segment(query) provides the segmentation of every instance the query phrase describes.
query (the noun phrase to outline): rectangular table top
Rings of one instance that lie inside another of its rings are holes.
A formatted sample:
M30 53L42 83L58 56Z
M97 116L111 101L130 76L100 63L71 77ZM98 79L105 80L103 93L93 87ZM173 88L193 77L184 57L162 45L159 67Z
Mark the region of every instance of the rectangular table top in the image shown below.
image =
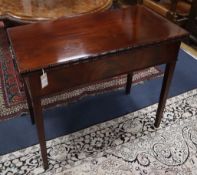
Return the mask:
M86 59L91 59L98 56L122 51L154 44L172 40L181 39L189 34L186 31L157 14L148 9L143 6L138 5L136 6L132 6L128 8L107 11L100 13L92 14L46 22L39 23L9 28L7 32L15 54L18 67L20 73L25 73L43 68L51 67Z

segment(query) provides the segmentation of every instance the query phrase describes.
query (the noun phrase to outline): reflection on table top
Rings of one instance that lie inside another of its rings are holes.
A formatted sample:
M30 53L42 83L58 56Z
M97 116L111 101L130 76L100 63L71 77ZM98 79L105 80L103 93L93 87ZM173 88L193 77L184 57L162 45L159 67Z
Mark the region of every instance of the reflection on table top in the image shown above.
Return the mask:
M0 18L3 19L10 19L15 21L30 22L34 22L40 20L49 20L56 19L62 17L68 17L83 14L95 12L102 11L110 7L112 3L112 0L0 0Z
M90 15L85 15L75 18L64 19L42 23L37 23L8 29L8 35L12 44L18 64L19 72L24 73L38 70L42 68L54 67L67 64L86 60L90 60L109 54L116 54L121 52L135 49L146 46L150 46L154 44L158 45L163 42L176 40L187 37L187 32L181 28L170 22L166 19L148 9L143 6L132 6L128 8L107 11ZM110 63L111 68L117 65L114 63ZM161 51L156 49L155 54ZM135 56L129 59L134 60Z

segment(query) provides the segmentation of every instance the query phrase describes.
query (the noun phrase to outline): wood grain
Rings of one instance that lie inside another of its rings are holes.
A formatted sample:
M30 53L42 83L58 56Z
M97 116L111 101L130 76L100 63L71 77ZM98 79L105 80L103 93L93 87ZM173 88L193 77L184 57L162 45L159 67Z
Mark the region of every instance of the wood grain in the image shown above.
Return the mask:
M95 57L111 53L115 53L140 47L144 45L149 45L179 38L185 36L186 32L182 29L174 24L159 16L142 6L136 6L121 10L107 11L102 13L64 19L50 22L40 23L16 27L8 29L8 33L12 41L12 45L14 49L18 62L19 72L23 73L40 69L59 65Z
M47 20L52 20L63 17L67 17L76 16L78 15L103 11L109 8L112 4L112 0L0 0L0 14L1 18L8 19L10 19L14 21L17 21L29 23Z

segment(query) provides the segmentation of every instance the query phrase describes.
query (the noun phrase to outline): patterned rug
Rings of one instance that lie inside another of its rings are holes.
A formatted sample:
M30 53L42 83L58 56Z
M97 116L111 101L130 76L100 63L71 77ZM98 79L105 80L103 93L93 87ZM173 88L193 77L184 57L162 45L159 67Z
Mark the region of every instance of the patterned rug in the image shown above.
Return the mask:
M0 29L0 110L0 120L2 120L18 116L24 113L28 112L28 110L26 102L26 98L24 93L23 84L22 84L18 73L13 62L13 57L10 50L6 33L3 29ZM54 96L47 97L42 100L42 105L46 108L52 106L70 102L75 101L79 99L88 95L95 95L99 93L103 93L110 90L114 90L124 88L126 83L126 75L124 75L108 79L99 83L91 84L90 86L82 87L75 89L63 92ZM143 81L160 75L163 73L157 68L152 67L141 71L136 72L133 78L134 80L134 84L139 83Z
M172 98L168 100L161 125L158 130L153 127L157 105L156 104L107 122L93 126L75 133L54 139L47 142L49 162L50 162L49 170L44 173L42 166L42 162L40 157L39 146L37 145L18 151L6 155L0 156L0 174L27 174L64 175L152 175L195 175L197 171L197 89L193 90Z

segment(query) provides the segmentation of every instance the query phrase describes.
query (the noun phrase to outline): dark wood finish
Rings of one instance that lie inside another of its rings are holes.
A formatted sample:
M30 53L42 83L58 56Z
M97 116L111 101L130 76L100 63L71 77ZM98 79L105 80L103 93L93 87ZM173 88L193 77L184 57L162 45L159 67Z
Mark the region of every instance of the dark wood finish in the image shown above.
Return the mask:
M171 67L176 62L181 40L188 36L188 33L174 24L142 6L134 6L128 8L105 12L98 14L87 15L43 23L34 24L8 29L8 34L14 51L19 72L23 78L27 81L28 89L34 109L34 113L45 170L48 166L44 132L43 118L41 110L40 99L45 96L51 94L67 89L91 83L122 74L130 74L134 71L148 67L165 63ZM171 78L173 73L171 68L167 67L160 100L155 124L158 128L162 117L162 113L166 100ZM42 75L42 68L47 74L49 83L47 87L41 88L40 76ZM131 74L128 78L127 92L129 92L131 80Z
M34 115L33 107L32 104L33 106L31 99L30 92L29 91L26 83L27 83L24 79L23 81L24 87L27 101L28 107L30 114L32 124L35 124Z
M176 61L172 62L171 62L166 65L165 72L164 76L163 83L160 96L159 103L156 115L155 127L159 127L162 117L163 112L165 105L164 105L166 102L167 97L170 86L171 81L173 76L174 68L175 70Z
M48 169L47 152L46 144L45 139L44 123L43 118L41 104L41 99L36 97L34 97L33 96L32 101L34 107L34 111L35 117L34 116L35 121L37 128L36 126L39 141L41 150L41 153L43 161L43 165L44 169ZM31 87L31 91L32 89L32 85L30 85ZM31 84L33 83L32 81Z
M128 94L130 93L131 89L133 76L133 72L132 72L128 74L127 75L127 80L125 93Z
M167 39L172 41L177 35L184 35L183 30L182 30L166 20L144 8L131 8L133 7L122 10L116 10L112 12L107 11L102 13L91 15L84 15L80 17L75 17L64 20L62 19L56 21L20 26L13 29L8 29L8 31L15 31L13 32L8 32L14 42L12 44L16 53L18 64L20 74L21 73L32 71L40 70L40 68L45 68L52 67L84 60L92 60L97 56L115 53L134 48L138 48L143 45L150 45L158 43ZM23 45L26 47L21 47Z

